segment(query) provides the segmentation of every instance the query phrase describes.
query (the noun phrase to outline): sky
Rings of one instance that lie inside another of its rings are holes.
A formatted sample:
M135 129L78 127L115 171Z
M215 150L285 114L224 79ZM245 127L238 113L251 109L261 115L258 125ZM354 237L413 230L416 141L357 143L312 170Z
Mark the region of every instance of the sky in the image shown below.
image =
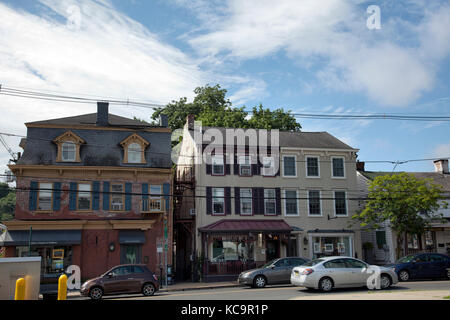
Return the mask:
M182 0L0 0L0 84L4 86L98 98L128 99L163 104L186 97L190 100L194 97L193 90L199 86L219 84L226 89L233 106L251 108L260 104L270 109L283 108L294 113L367 114L381 113L394 114L450 116L450 1L391 0L387 1L329 0L250 0L246 1ZM366 170L399 171L434 171L432 161L415 161L398 164L369 162L377 160L402 161L406 160L450 157L450 122L433 122L378 120L319 120L298 118L303 131L326 131L358 150L358 159L366 162ZM43 101L0 95L0 132L26 135L26 122L64 117L96 112L96 105ZM110 106L110 113L150 120L151 109L125 106ZM21 152L18 137L4 137L13 152ZM10 155L0 145L0 169L5 171Z

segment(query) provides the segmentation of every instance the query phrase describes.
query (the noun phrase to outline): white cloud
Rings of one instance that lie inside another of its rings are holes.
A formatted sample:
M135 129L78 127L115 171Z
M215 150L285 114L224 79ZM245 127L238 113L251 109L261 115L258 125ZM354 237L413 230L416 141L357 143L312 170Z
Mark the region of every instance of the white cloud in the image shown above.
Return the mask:
M215 15L208 10L207 18L215 17L216 23L210 23L204 19L203 31L190 36L188 42L201 55L216 65L225 62L242 61L266 57L282 52L286 53L291 59L304 65L304 69L311 69L311 61L315 61L316 75L320 83L327 88L340 91L357 91L365 93L372 100L386 106L406 106L418 99L422 94L432 89L434 85L439 62L449 55L450 49L450 21L450 5L446 4L433 5L431 10L418 3L402 3L401 8L407 17L408 12L416 16L414 22L403 20L403 15L388 19L389 10L400 10L385 4L386 12L382 12L382 30L371 31L366 28L367 13L361 1L329 0L325 1L309 0L280 0L275 3L270 0L241 1L233 0L220 13ZM205 3L197 0L197 7L205 8L198 3ZM307 90L315 90L310 85ZM420 19L420 14L424 14L424 18Z
M196 86L203 85L208 75L202 71L192 59L176 48L164 43L142 25L119 12L107 0L93 1L82 0L74 1L41 0L40 13L35 14L12 8L0 2L0 83L4 86L11 86L77 94L92 95L96 97L113 97L121 99L131 98L142 101L152 101L162 103L184 96L193 97L193 90ZM0 100L3 107L0 122L1 131L26 134L25 122L96 112L96 105L48 102L0 95ZM110 106L111 112L128 117L137 116L148 120L151 113L150 109ZM8 144L16 151L21 151L18 147L18 139L8 138ZM3 149L0 157L0 161L3 165L9 158Z

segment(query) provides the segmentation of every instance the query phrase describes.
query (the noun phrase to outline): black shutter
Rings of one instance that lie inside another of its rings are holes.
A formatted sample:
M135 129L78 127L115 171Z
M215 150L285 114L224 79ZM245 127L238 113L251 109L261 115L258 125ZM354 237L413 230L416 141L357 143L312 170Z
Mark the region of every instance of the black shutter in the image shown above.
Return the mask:
M251 167L252 175L258 175L259 167L258 163L253 164L252 162Z
M234 175L239 175L239 166L238 161L237 154L234 154L234 162L233 167Z
M261 204L260 198L260 194L259 189L261 188L252 188L252 201L253 211L255 215L264 214L264 208L263 206L261 211L260 202Z
M225 202L225 213L226 215L230 215L231 213L231 189L230 187L226 187L224 188Z
M264 215L265 211L264 196L264 188L260 187L262 188L258 188L259 198L259 204L258 208L260 212L259 214Z
M207 174L211 175L212 171L212 165L210 164L206 164L206 174Z
M210 187L206 187L206 214L212 214L212 188Z
M230 164L225 164L225 175L230 175L231 174L230 171Z
M281 192L280 188L276 188L275 190L276 198L276 213L277 215L281 215Z
M240 189L239 187L235 187L234 190L235 207L235 214L240 214Z

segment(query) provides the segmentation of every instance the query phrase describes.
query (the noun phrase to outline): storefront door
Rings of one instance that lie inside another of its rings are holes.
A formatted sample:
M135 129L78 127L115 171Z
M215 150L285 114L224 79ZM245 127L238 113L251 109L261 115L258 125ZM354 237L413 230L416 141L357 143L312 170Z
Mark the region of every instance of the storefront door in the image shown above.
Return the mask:
M279 241L277 240L266 240L266 261L270 261L272 260L280 257L279 252Z

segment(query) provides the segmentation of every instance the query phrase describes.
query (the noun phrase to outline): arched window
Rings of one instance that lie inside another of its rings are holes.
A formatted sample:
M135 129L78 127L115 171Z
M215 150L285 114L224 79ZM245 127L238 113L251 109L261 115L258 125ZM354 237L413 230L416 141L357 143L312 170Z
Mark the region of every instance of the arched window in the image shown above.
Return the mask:
M142 147L140 144L136 143L132 143L128 145L128 162L131 163L141 163L142 161Z
M62 145L62 161L76 161L76 147L75 143L71 142L64 142Z

